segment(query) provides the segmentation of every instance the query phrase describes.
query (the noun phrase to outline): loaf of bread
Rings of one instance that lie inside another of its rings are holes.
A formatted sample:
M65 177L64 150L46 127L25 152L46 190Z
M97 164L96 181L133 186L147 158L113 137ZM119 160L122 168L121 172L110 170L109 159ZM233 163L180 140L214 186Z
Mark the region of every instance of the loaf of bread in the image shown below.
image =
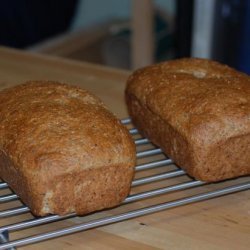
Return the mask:
M118 205L129 193L134 171L135 159L135 145L128 131L120 122L103 104L99 99L84 89L54 82L38 82L30 82L0 91L0 145L1 149L0 164L0 177L17 193L20 198L31 210L35 215L42 216L48 214L57 214L61 215L74 212L80 215Z
M204 59L179 59L146 67L135 72L129 77L126 90L126 98L129 112L136 127L154 143L163 149L163 151L191 176L197 179L209 182L213 182L250 174L250 81L248 76L222 64Z

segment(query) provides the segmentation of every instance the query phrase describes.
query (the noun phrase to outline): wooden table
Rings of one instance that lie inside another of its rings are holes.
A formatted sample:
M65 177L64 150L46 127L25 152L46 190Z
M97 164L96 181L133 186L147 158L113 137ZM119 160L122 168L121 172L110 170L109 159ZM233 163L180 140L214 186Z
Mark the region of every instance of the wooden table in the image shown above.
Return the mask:
M250 249L250 190L237 193L160 212L130 220L94 229L23 247L25 249L210 249ZM127 116L123 95L126 79L129 73L99 66L62 59L29 54L19 51L4 48L0 48L0 89L4 88L30 80L53 80L80 85L98 95L120 119ZM37 233L56 229L60 226L72 226L85 219L76 217L56 224L51 224L14 233L18 237L24 233L38 234ZM163 195L153 199L143 200L129 206L134 209L166 201L166 199L176 199L182 194L174 194ZM225 183L197 188L200 192L213 189L218 186L223 187ZM8 217L0 220L1 226L7 223L12 223L16 220ZM246 177L231 181L233 184L244 181L249 181L250 177ZM189 195L195 194L193 189L180 192ZM30 218L30 214L23 214L22 219ZM117 208L124 213L128 207ZM155 169L151 171L156 173L161 170ZM112 211L105 211L106 214L112 214ZM138 190L143 190L143 187L138 187ZM5 206L2 203L0 210Z

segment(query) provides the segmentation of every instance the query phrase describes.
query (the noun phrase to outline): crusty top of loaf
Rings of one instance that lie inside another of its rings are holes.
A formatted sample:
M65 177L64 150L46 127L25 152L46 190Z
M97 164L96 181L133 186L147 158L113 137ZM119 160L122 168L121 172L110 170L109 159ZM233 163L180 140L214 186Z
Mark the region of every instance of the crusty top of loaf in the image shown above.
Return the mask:
M11 159L19 171L40 171L41 169L49 175L56 175L62 173L78 171L82 169L95 168L102 166L108 166L130 163L134 158L134 144L127 130L119 121L104 105L99 99L84 89L54 82L36 81L38 82L29 82L0 92L0 147Z
M180 59L162 63L140 69L130 76L126 90L128 94L133 95L144 105L164 120L184 136L194 141L198 136L200 145L206 143L211 145L218 142L224 138L239 136L242 134L250 133L250 81L248 76L222 64L204 59L196 59Z

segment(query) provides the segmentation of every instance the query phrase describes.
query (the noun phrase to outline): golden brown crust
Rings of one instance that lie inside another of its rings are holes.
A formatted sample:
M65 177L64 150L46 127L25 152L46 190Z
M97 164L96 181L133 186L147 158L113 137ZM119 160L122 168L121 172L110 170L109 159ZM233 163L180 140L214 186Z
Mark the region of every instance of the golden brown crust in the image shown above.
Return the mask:
M108 111L101 101L87 91L80 88L54 82L29 82L0 92L0 140L1 154L0 175L14 190L36 215L55 214L65 214L71 212L82 214L117 205L127 196L132 179L135 162L135 146L132 139L127 130L112 113Z
M250 174L250 81L248 76L219 63L203 59L180 59L147 67L139 70L132 74L128 80L126 94L129 111L136 126L156 144L163 148L166 153L171 157L193 177L207 181L215 181Z

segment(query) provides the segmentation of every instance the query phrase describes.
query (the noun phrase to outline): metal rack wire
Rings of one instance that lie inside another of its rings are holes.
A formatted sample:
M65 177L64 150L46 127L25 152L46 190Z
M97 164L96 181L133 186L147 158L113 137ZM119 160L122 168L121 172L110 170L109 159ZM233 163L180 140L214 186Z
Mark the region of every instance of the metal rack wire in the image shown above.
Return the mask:
M172 193L178 194L183 190L187 190L191 189L197 191L196 195L186 196L173 200L168 200L166 196L166 202L145 207L135 210L129 208L124 212L119 212L119 207L108 210L110 215L104 214L102 217L103 212L98 212L98 218L92 218L92 214L82 217L78 217L74 214L71 214L63 216L53 215L37 218L32 216L28 207L24 206L19 202L17 206L18 196L10 191L7 184L3 182L0 183L0 206L8 206L4 209L0 208L0 219L9 218L14 218L17 222L10 223L0 226L0 249L15 249L15 247L31 244L81 231L122 221L176 207L225 195L241 191L250 189L250 181L249 177L239 178L236 184L231 181L223 182L223 186L221 189L220 184L207 184L201 181L194 180L187 176L185 172L175 166L172 160L167 158L159 148L155 148L146 138L141 138L138 132L135 128L130 128L130 119L125 119L121 122L127 126L134 138L137 148L138 165L136 167L136 176L132 183L132 192L124 201L120 207L136 202ZM47 232L36 235L30 235L11 240L9 238L13 232L27 229L31 227L38 227L47 223ZM51 231L49 223L57 223L63 220L71 219L76 216L80 222L72 226ZM32 218L22 219L22 214L29 214ZM141 191L136 190L138 186L143 187L145 186L145 190ZM146 188L153 185L153 187ZM83 222L80 221L84 218Z

